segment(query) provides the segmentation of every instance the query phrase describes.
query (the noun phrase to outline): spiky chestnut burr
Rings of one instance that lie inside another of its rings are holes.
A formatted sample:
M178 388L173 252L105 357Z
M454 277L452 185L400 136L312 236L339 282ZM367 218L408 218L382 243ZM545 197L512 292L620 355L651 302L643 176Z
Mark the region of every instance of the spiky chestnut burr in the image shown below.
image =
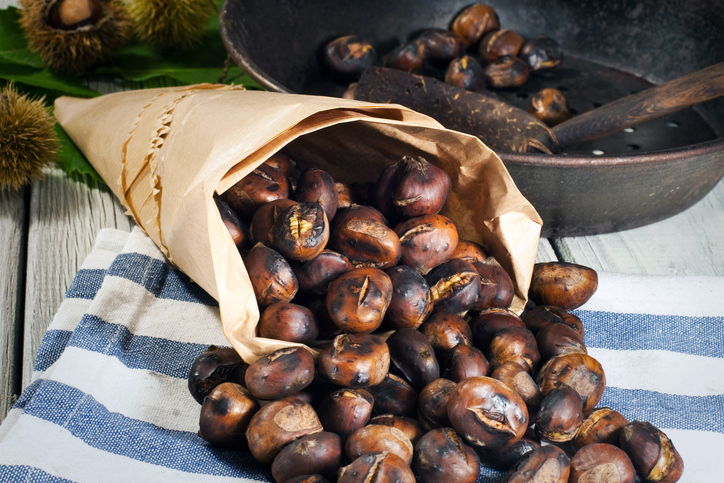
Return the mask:
M216 9L214 0L128 0L125 7L133 25L134 34L141 42L167 47L189 48L199 43L205 29L206 24Z

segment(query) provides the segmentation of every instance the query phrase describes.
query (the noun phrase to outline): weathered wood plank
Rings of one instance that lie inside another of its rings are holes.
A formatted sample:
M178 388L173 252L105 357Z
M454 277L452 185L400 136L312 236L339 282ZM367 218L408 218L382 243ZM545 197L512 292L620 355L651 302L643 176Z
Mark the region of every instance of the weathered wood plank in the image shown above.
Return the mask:
M549 240L544 238L539 240L539 244L537 250L535 262L538 263L553 261L557 261L558 259Z
M7 412L12 406L14 396L19 395L19 367L21 363L22 311L22 297L25 280L26 224L25 190L17 191L8 191L0 190L0 259L0 328L0 422L4 419Z
M689 209L673 217L654 224L622 232L586 237L577 237L552 240L552 244L559 252L564 260L589 266L596 270L657 275L695 275L724 276L724 181L718 184L705 198Z
M35 183L32 188L28 245L27 279L25 297L23 358L23 388L30 383L36 351L43 335L57 310L72 279L91 250L97 231L106 227L130 230L134 223L124 214L125 210L106 187L92 181L83 182L70 179L67 174L58 168L47 171L45 179Z

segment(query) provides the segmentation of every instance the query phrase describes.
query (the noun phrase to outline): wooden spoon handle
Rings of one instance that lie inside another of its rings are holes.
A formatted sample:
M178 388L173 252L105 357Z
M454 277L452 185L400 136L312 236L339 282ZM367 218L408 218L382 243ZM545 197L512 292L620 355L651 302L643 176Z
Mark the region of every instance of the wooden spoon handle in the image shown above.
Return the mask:
M724 63L720 63L612 102L573 118L556 126L552 130L557 140L559 149L604 136L634 125L672 113L698 103L724 95Z

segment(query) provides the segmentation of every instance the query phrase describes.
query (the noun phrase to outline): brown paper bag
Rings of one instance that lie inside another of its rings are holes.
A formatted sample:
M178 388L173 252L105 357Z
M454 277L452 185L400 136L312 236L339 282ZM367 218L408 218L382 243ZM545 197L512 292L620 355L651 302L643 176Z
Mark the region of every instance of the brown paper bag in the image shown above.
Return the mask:
M55 117L135 219L170 260L219 302L224 334L247 363L274 350L295 344L256 337L259 309L244 264L223 223L212 197L215 192L221 193L283 147L328 171L338 182L375 181L384 168L406 155L420 155L444 169L451 176L452 192L443 214L456 221L462 239L477 241L487 248L513 277L517 288L513 309L520 313L526 300L542 222L532 206L520 194L499 158L475 137L445 129L433 119L397 105L376 104L333 98L252 91L222 85L200 85L185 87L122 92L93 99L60 98L55 101Z

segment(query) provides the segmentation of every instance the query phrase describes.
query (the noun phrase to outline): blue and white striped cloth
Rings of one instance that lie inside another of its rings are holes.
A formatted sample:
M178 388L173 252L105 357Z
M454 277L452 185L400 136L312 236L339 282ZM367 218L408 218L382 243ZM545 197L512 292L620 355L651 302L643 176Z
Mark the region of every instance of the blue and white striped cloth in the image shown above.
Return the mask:
M147 236L138 229L129 234L115 230L100 231L93 251L76 276L39 349L33 380L0 427L0 481L85 482L127 481L273 481L269 469L253 460L249 453L213 448L197 436L200 407L188 392L186 378L192 361L210 344L229 346L222 333L216 302L166 261ZM603 364L609 384L601 404L613 407L630 419L648 420L665 431L685 458L684 482L719 481L724 471L724 349L724 279L639 277L601 273L598 293L578 313L584 322L589 352ZM484 468L479 482L501 482L502 473Z

